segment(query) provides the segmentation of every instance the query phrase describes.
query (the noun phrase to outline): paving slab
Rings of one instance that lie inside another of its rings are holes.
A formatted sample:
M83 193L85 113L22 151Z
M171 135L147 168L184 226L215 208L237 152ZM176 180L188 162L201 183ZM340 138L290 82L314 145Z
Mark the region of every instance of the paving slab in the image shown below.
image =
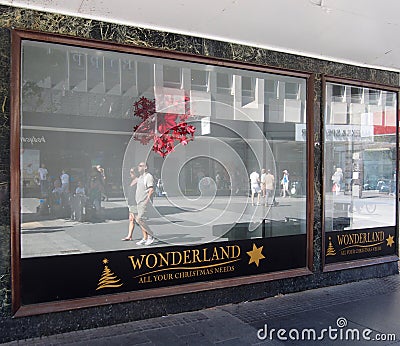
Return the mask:
M236 304L229 304L213 308L138 321L38 338L11 342L4 345L70 345L79 346L88 345L92 346L99 345L219 345L324 345L340 346L344 345L371 346L379 346L400 345L400 275L395 275L390 277L373 279L341 285L316 289L303 292L277 296L256 301ZM273 339L263 338L266 324L268 332L274 327ZM283 340L277 336L278 329L283 329L288 340ZM372 340L362 339L362 332L366 329L372 330L368 335ZM313 340L313 335L310 329L316 330L316 337L323 336L320 340ZM330 327L334 336L337 335L336 341L330 338L328 332ZM306 336L296 339L296 331ZM377 335L387 339L383 341L376 340ZM327 330L321 335L323 329ZM390 339L394 334L396 338Z

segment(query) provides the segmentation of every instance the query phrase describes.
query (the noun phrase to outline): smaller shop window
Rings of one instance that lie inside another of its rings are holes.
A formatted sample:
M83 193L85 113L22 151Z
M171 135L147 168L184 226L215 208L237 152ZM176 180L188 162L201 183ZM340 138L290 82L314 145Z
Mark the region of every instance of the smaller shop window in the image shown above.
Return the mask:
M324 210L325 222L326 263L366 258L394 254L395 250L396 203L397 187L397 111L396 92L332 83L326 83L324 164L325 168L325 206Z

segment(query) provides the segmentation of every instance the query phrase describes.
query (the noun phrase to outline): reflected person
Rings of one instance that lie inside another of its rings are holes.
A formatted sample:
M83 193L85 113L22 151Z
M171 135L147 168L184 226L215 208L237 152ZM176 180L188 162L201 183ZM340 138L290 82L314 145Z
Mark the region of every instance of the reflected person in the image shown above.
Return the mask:
M256 172L256 170L255 168L251 174L250 173L251 192L251 197L252 205L255 206L254 199L254 195L257 194L257 205L260 205L260 196L261 192L260 183L260 177L259 173Z
M64 193L69 193L69 186L70 178L69 176L63 168L60 178L62 186L61 187Z
M336 195L340 195L339 194L341 190L341 183L343 179L343 176L342 169L338 167L337 166L336 170L332 176L331 180L332 180L333 185L332 188L332 192L335 192Z
M151 245L154 240L153 234L146 222L146 211L148 210L148 206L151 202L151 198L154 191L154 180L152 175L147 172L147 166L145 162L141 162L138 166L139 177L137 183L136 194L137 212L137 216L136 220L142 230L143 238L135 244L140 245Z
M263 168L261 171L261 195L262 195L261 197L265 199L266 197L266 183L265 181L267 173L266 175L266 169Z
M129 211L129 218L128 235L124 238L121 239L124 241L128 241L132 240L132 237L135 225L135 218L137 215L136 193L137 187L138 178L136 173L135 168L132 167L130 170L130 177L131 181L128 187L127 192L127 199Z
M102 186L102 190L101 192L102 196L102 200L108 201L108 197L106 189L107 187L107 179L106 177L104 168L100 165L97 165L96 168L98 170L99 174L101 177L100 181Z
M268 204L268 198L271 197L272 197L272 205L274 202L274 185L275 181L274 175L272 175L271 171L269 168L265 177L265 187L266 191L265 200L265 206L269 205Z
M48 192L48 183L47 181L48 171L45 165L45 164L42 163L40 168L38 170L39 177L39 181L41 193L41 197L43 197L47 196Z
M283 170L283 176L281 180L282 190L282 195L285 199L286 195L287 194L290 198L289 185L289 174L287 170Z

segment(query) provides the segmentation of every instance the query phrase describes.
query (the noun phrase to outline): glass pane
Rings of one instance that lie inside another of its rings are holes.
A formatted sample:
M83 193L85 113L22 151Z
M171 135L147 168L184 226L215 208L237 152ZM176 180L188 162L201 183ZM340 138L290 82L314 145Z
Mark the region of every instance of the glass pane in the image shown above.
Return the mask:
M156 237L152 246L182 245L255 238L299 235L306 233L306 83L304 79L223 67L54 44L24 41L22 46L21 161L21 202L22 256L27 257L107 251L140 247L135 243L143 237L140 227L136 223L130 244L120 241L129 235L129 214L140 215L143 201L154 190L147 208L147 231ZM388 156L370 149L368 157L371 168L378 155L384 162L380 167L386 171ZM392 121L389 113L382 114L382 121ZM141 178L141 191L134 193L134 188Z
M396 215L395 205L396 185L396 103L395 93L386 91L328 83L326 87L325 131L325 231L337 231L394 226Z

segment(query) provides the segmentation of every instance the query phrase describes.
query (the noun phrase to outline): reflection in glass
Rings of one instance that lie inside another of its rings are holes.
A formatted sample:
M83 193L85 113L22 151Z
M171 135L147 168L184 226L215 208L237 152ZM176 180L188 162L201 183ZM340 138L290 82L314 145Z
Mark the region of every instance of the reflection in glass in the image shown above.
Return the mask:
M126 235L129 223L127 202L131 183L130 170L144 160L154 180L154 193L147 223L157 239L150 246L182 245L224 240L236 240L260 237L289 236L306 232L306 79L215 66L24 40L22 47L21 158L21 224L23 257L69 254L137 248L136 241L141 238L139 227L135 226L132 242L120 240ZM154 149L154 135L159 137L167 133L174 137L174 148L162 155ZM361 124L358 107L343 115L338 105L330 117L332 123L342 124L350 117ZM185 140L177 131L178 122L195 127L194 140ZM362 158L371 166L378 155L384 162L379 169L386 170L384 154L372 151ZM342 103L342 92L339 88L333 102ZM392 121L387 111L382 117L382 123ZM343 165L344 178L348 173ZM141 99L141 108L135 107Z
M396 165L396 108L395 93L387 91L330 83L326 83L325 134L325 231L335 231L382 227L395 225Z

